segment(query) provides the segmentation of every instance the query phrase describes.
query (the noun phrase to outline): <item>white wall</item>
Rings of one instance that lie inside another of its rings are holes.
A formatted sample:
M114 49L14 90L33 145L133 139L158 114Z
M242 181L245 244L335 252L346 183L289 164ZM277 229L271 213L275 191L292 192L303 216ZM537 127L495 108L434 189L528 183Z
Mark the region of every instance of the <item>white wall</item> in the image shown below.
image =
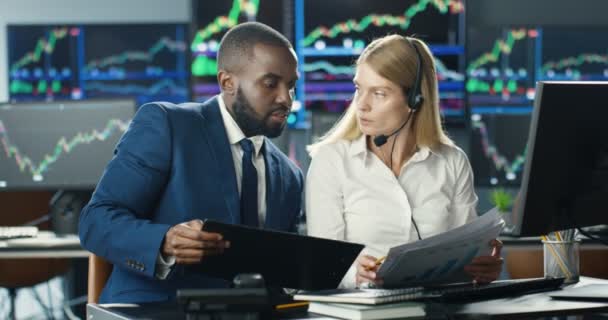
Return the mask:
M8 100L8 65L6 25L15 23L24 24L42 24L99 23L140 23L163 22L180 22L189 23L191 15L191 0L0 0L0 102Z

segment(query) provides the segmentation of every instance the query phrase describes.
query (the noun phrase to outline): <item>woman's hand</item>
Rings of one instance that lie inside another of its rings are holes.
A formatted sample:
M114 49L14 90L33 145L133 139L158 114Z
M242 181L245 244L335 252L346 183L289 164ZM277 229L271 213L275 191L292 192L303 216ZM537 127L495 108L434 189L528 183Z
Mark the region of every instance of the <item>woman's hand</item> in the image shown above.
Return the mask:
M464 270L473 277L473 281L482 284L489 283L497 279L502 269L503 259L500 255L502 247L502 242L494 238L490 243L493 248L492 256L482 256L474 258L470 264L464 267Z
M356 263L356 267L357 271L356 276L356 283L357 287L361 286L362 284L367 283L377 285L382 285L382 279L377 277L376 273L380 265L376 261L378 260L374 257L369 255L362 254L357 258Z

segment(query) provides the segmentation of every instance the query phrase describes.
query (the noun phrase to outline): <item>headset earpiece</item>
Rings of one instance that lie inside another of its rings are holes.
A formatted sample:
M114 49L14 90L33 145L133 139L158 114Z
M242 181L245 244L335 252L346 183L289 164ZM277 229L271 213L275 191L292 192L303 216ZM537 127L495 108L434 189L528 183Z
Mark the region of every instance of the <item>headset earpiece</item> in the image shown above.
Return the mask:
M422 74L423 64L422 57L416 45L410 39L406 37L407 42L410 44L415 51L417 58L416 74L415 77L414 82L411 88L407 93L408 99L408 104L410 108L414 112L418 111L421 106L422 106L424 99L421 92L421 88Z

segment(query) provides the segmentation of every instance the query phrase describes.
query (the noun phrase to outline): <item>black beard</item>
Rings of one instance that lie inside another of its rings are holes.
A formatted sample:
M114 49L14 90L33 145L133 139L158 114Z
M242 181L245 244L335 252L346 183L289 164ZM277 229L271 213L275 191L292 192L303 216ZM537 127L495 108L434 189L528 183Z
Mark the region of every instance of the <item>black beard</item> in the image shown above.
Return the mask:
M245 96L240 88L238 88L235 100L232 107L234 120L241 129L247 138L248 137L262 135L272 138L279 137L285 127L285 123L280 126L272 127L267 124L272 113L277 109L282 109L281 107L274 109L266 114L260 120L260 118Z

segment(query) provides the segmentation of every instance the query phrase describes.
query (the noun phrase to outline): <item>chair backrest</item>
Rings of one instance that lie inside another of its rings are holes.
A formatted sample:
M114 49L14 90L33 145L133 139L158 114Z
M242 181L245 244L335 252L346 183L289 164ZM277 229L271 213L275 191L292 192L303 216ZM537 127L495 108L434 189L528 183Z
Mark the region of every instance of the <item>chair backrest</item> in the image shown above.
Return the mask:
M88 285L88 297L87 299L88 303L98 303L101 292L105 285L113 269L113 265L107 261L102 258L91 253L89 257Z

